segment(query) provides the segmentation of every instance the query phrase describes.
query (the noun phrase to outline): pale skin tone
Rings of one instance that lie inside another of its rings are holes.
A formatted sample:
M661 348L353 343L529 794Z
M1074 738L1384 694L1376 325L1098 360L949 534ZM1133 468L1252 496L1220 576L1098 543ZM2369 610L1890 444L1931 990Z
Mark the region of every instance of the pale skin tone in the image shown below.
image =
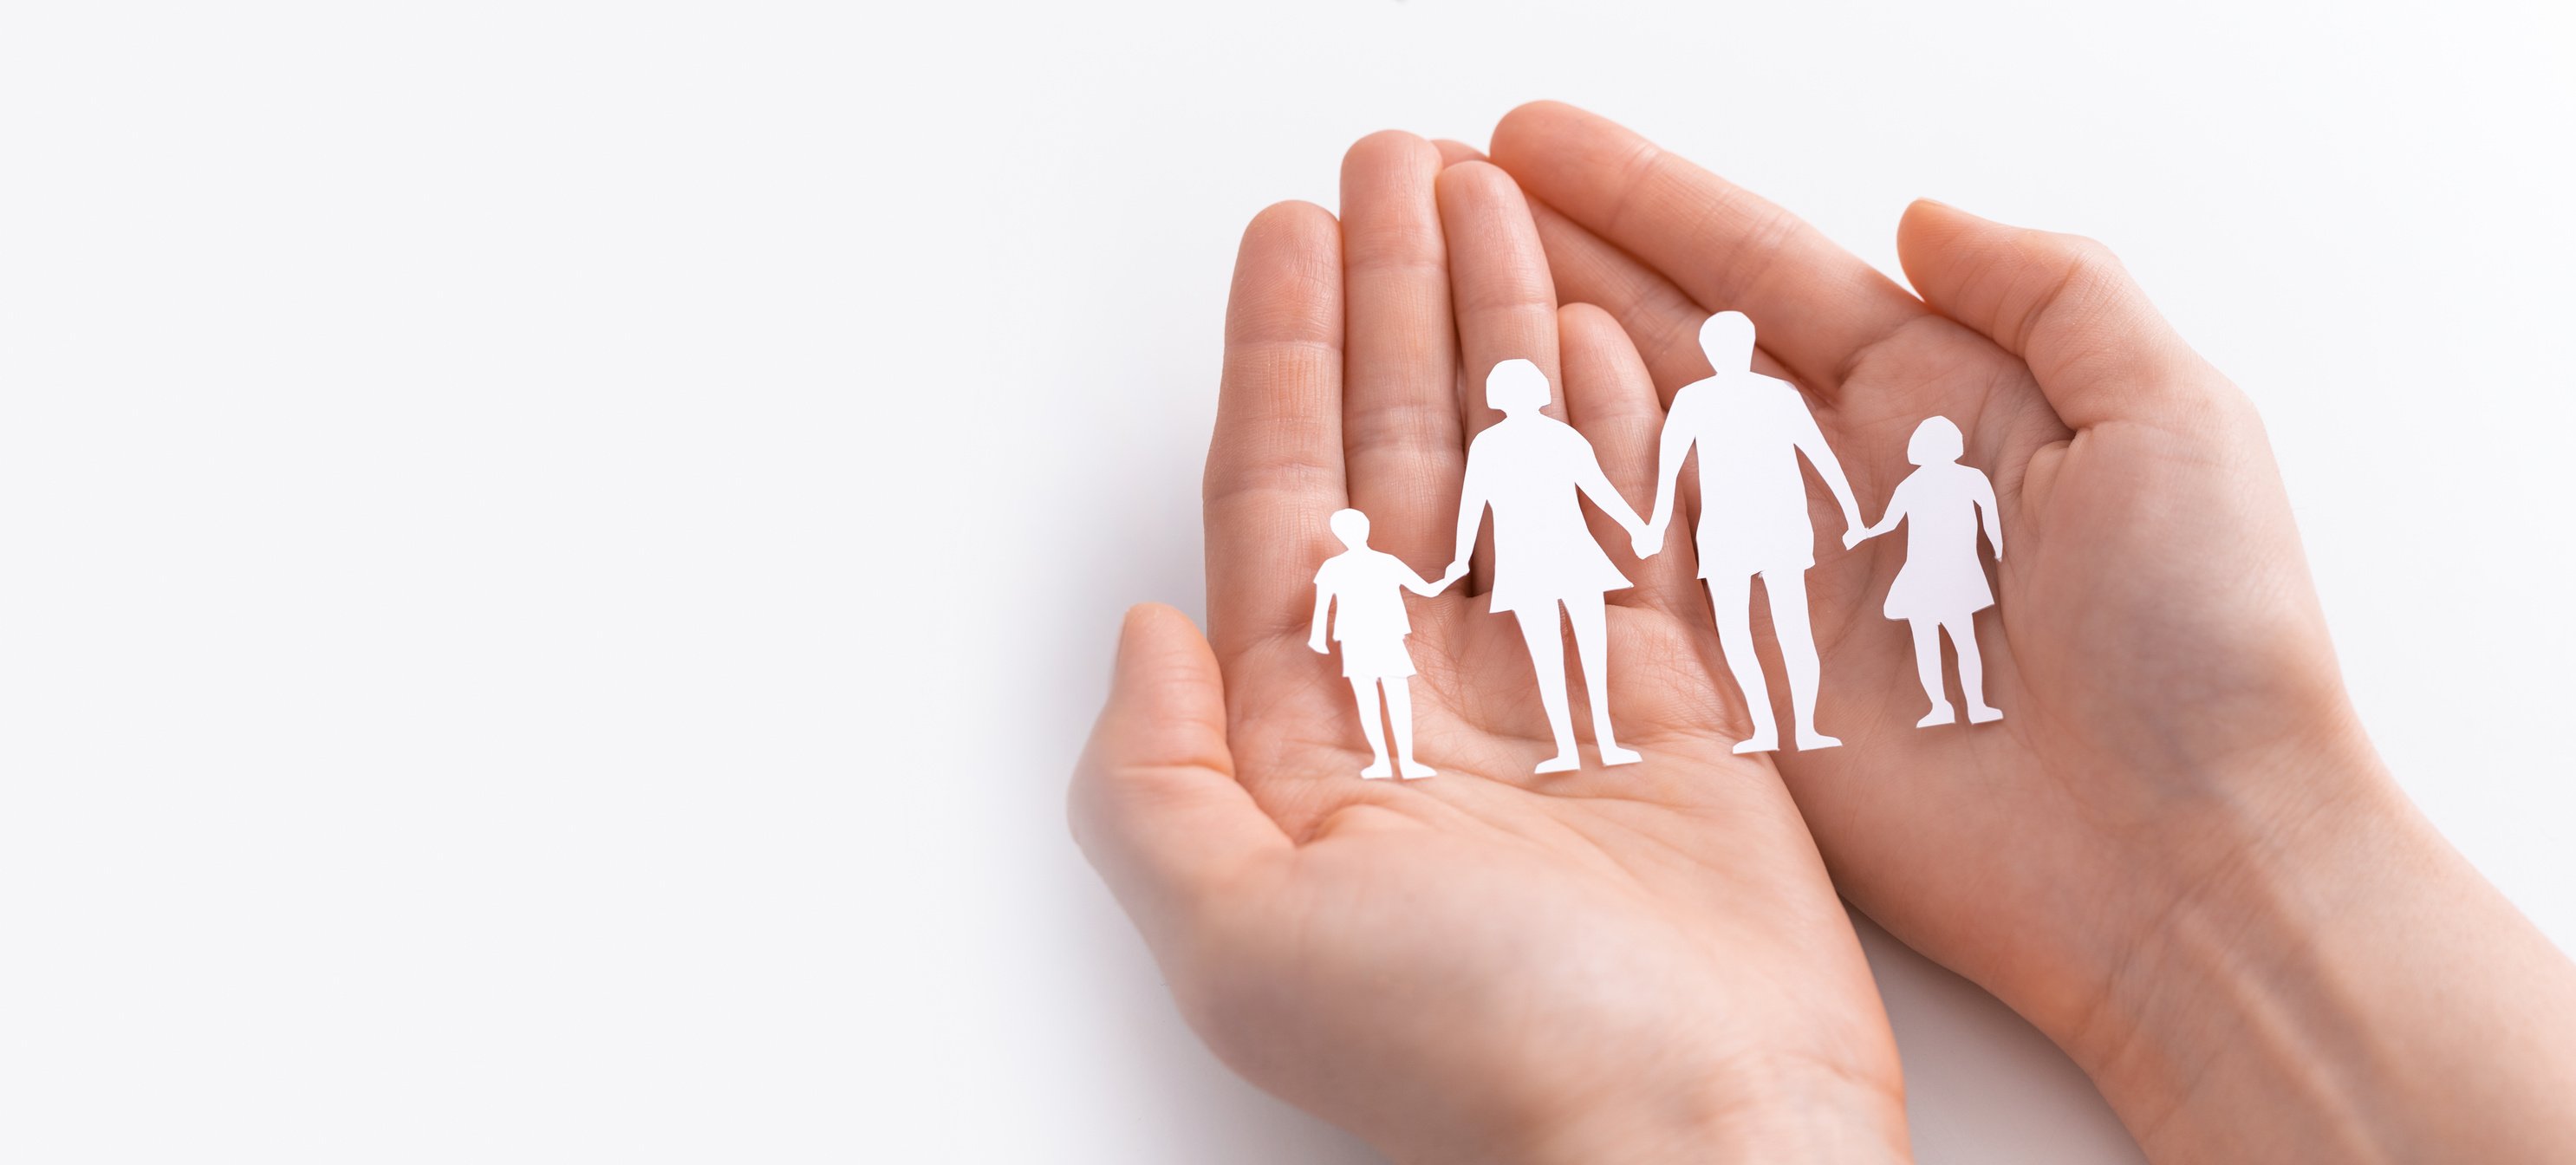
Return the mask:
M1993 991L2070 1052L2155 1161L2554 1160L2576 1136L2576 970L2426 825L2372 753L2343 689L2263 433L2243 395L2183 344L2100 247L1917 203L1898 228L1912 295L1772 206L1590 114L1546 102L1516 110L1495 132L1491 157L1385 133L1346 158L1341 223L1310 205L1272 207L1247 232L1230 309L1223 395L1208 471L1209 637L1164 607L1130 614L1110 702L1074 782L1076 833L1153 945L1186 1016L1239 1072L1408 1161L1899 1160L1906 1154L1896 1055L1835 890L1907 942ZM1921 705L1909 633L1878 610L1903 555L1893 539L1819 557L1809 579L1827 710L1847 748L1748 758L1726 751L1747 727L1684 545L1637 565L1609 612L1614 712L1644 764L1532 778L1548 744L1534 692L1488 679L1524 662L1519 635L1463 587L1419 612L1422 752L1448 775L1410 787L1351 778L1360 738L1341 684L1302 647L1304 582L1332 547L1323 517L1349 503L1378 518L1378 546L1416 563L1438 557L1464 443L1456 385L1509 355L1537 360L1623 494L1648 496L1660 396L1709 374L1695 330L1723 308L1761 324L1757 370L1798 384L1867 506L1903 478L1905 438L1927 414L1957 420L2014 539L1980 628L1994 725L1915 729Z

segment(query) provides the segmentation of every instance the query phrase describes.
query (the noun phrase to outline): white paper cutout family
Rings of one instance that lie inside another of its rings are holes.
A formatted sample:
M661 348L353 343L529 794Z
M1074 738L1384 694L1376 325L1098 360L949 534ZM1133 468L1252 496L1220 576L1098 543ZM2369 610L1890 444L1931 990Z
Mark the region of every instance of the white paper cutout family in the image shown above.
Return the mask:
M1807 607L1804 573L1813 565L1813 532L1800 456L1814 467L1844 514L1846 548L1907 525L1906 559L1883 605L1885 616L1910 624L1919 678L1932 706L1918 727L1952 724L1957 717L1942 683L1940 636L1951 639L1971 724L1998 721L2003 714L1985 703L1972 615L1994 603L1977 550L1980 530L2000 560L2003 542L1992 486L1982 471L1960 464L1964 439L1954 423L1935 415L1918 424L1906 451L1916 469L1897 486L1879 523L1865 526L1846 476L1796 387L1751 370L1756 334L1748 317L1730 310L1705 321L1699 338L1716 374L1680 389L1661 432L1652 517L1641 519L1608 480L1588 442L1572 427L1544 414L1550 383L1530 360L1504 360L1486 378L1486 403L1505 416L1469 443L1452 563L1440 580L1425 580L1397 557L1368 547L1369 520L1356 509L1334 512L1329 527L1346 548L1320 567L1310 647L1324 653L1337 641L1373 758L1362 777L1429 777L1435 772L1414 758L1408 678L1416 672L1404 640L1411 629L1401 590L1432 597L1463 576L1488 510L1495 530L1491 611L1515 616L1532 661L1557 753L1534 770L1543 775L1580 767L1570 714L1560 615L1570 623L1603 765L1626 765L1642 758L1616 743L1608 706L1605 594L1632 586L1590 534L1578 498L1586 498L1628 531L1640 559L1659 553L1676 506L1682 463L1696 447L1701 505L1695 545L1726 661L1747 703L1754 733L1732 749L1739 754L1777 750L1778 730L1750 627L1750 582L1761 576L1790 689L1796 749L1836 747L1814 724L1820 669ZM1382 719L1393 728L1391 761Z

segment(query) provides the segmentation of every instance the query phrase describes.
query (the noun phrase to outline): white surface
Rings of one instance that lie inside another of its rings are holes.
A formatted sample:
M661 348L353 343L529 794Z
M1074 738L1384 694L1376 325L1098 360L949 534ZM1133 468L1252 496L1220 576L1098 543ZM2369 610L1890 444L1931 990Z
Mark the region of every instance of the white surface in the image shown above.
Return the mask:
M2576 435L2569 10L2163 4L2112 17L2081 5L1494 5L1374 0L1275 7L468 4L14 5L0 19L0 543L0 1154L11 1160L1343 1162L1366 1150L1232 1081L1180 1029L1135 941L1062 834L1059 788L1098 693L1117 610L1143 597L1198 604L1196 500L1226 276L1240 223L1274 198L1331 200L1343 145L1389 124L1477 140L1510 104L1546 94L1593 106L1785 203L1883 267L1911 196L2102 237L2267 410L2354 687L2391 762L2452 837L2563 944L2576 943L2569 761L2551 732L2573 701L2567 451ZM1918 1151L1929 1162L2119 1161L2133 1152L2064 1059L1976 991L1873 940L1908 1067Z

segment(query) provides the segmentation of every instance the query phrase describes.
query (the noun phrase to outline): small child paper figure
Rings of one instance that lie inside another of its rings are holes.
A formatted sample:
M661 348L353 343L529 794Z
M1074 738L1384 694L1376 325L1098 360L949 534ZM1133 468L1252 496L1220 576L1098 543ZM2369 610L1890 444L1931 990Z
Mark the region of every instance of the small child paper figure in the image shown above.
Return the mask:
M1426 597L1438 594L1449 580L1425 581L1397 557L1368 547L1369 520L1361 511L1345 508L1331 515L1328 525L1348 549L1325 560L1315 576L1317 598L1309 646L1318 653L1329 653L1326 640L1328 614L1338 602L1339 618L1331 621L1331 638L1341 644L1343 675L1350 683L1374 761L1360 772L1363 779L1393 776L1380 720L1391 720L1401 775L1408 780L1433 776L1437 772L1414 758L1408 678L1417 672L1404 641L1411 627L1399 587Z
M1918 468L1899 484L1878 524L1846 534L1846 546L1892 531L1901 519L1908 524L1905 562L1889 591L1883 613L1910 622L1919 680L1933 706L1917 727L1952 724L1956 713L1945 695L1941 672L1940 634L1947 631L1955 651L1970 724L2000 721L2003 713L1985 703L1981 662L1972 615L1995 602L1976 549L1980 523L1999 563L2004 549L1992 484L1980 470L1957 463L1964 450L1962 432L1949 420L1938 415L1921 421L1908 443L1908 460Z

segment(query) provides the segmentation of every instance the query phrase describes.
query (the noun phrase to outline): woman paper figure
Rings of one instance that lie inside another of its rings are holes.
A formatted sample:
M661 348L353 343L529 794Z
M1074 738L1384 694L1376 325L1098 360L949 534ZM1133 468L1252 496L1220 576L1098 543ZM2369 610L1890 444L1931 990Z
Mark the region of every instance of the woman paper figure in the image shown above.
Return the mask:
M1590 701L1596 740L1604 765L1635 763L1642 757L1616 743L1609 711L1606 659L1606 592L1632 586L1591 535L1578 498L1588 498L1635 538L1643 538L1645 523L1607 479L1590 445L1576 429L1541 412L1551 391L1546 375L1528 359L1515 359L1498 363L1486 379L1487 404L1505 416L1469 443L1452 563L1443 584L1465 574L1487 507L1492 508L1495 536L1491 611L1514 613L1535 670L1557 754L1535 767L1539 775L1574 770L1580 766L1571 724L1563 652L1564 628L1569 622Z
M1399 587L1429 598L1447 585L1424 580L1398 558L1366 546L1370 523L1363 512L1345 508L1331 515L1329 527L1348 549L1325 560L1315 576L1317 598L1309 647L1325 654L1328 614L1338 602L1339 618L1331 621L1331 638L1341 644L1343 674L1351 686L1374 761L1360 773L1365 779L1393 776L1380 720L1391 720L1401 775L1408 780L1433 776L1437 772L1414 758L1408 679L1416 670L1404 641L1411 627Z
M1999 721L2003 713L1984 702L1981 664L1972 615L1995 602L1977 551L1979 521L1999 563L2003 550L1995 496L1989 479L1979 470L1957 463L1964 449L1961 431L1948 419L1934 415L1920 423L1909 441L1908 460L1918 468L1898 485L1879 523L1846 536L1846 546L1892 531L1901 519L1908 525L1905 561L1884 602L1885 616L1910 622L1919 679L1933 706L1917 727L1953 724L1956 713L1945 695L1941 672L1940 634L1946 630L1955 651L1970 723Z

